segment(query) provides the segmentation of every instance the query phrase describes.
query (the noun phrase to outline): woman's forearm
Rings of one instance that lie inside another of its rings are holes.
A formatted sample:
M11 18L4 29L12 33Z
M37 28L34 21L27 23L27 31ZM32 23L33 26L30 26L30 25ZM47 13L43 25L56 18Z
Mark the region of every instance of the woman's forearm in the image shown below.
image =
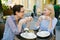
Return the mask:
M26 25L28 26L25 27L29 28L30 26L30 22L29 21Z
M53 28L52 27L52 19L49 24L48 30L49 29Z

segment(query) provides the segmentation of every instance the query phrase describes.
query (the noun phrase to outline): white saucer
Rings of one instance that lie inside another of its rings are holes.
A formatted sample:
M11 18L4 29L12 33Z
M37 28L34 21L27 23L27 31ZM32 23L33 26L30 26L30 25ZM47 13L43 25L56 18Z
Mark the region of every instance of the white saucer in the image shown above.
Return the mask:
M28 39L35 39L37 36L33 33L23 33L22 32L21 37Z
M46 31L40 31L42 32L37 32L37 36L42 37L46 37L50 35L50 32Z

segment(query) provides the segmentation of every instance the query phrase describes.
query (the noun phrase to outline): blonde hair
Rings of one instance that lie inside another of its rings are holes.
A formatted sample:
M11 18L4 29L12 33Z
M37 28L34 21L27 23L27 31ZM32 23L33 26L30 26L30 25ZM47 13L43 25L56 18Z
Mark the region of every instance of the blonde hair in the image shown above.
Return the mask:
M51 4L46 4L45 7L46 8L51 11L50 17L53 18L55 17L54 6Z

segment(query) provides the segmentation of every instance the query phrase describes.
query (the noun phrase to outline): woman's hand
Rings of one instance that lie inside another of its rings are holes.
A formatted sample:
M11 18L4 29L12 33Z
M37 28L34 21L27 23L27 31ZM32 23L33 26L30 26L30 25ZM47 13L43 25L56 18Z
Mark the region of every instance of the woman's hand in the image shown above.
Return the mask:
M25 24L26 23L26 19L22 19L18 22L21 24Z
M34 19L31 17L27 17L25 18L27 22L30 22Z
M34 19L31 17L24 17L26 18L22 19L19 21L21 24L30 22Z
M26 21L27 27L28 29L30 26L30 22L34 19L31 17L27 17L26 19L27 23Z

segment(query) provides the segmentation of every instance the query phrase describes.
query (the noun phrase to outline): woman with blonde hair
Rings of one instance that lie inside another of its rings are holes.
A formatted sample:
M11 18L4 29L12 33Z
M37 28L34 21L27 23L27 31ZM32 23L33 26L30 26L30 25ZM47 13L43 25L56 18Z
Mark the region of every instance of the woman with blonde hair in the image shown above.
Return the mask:
M48 4L46 5L45 5L43 13L44 14L40 16L37 22L37 28L38 28L42 31L49 31L52 35L53 33L53 31L56 25L57 21L57 19L55 17L54 8L52 4Z

